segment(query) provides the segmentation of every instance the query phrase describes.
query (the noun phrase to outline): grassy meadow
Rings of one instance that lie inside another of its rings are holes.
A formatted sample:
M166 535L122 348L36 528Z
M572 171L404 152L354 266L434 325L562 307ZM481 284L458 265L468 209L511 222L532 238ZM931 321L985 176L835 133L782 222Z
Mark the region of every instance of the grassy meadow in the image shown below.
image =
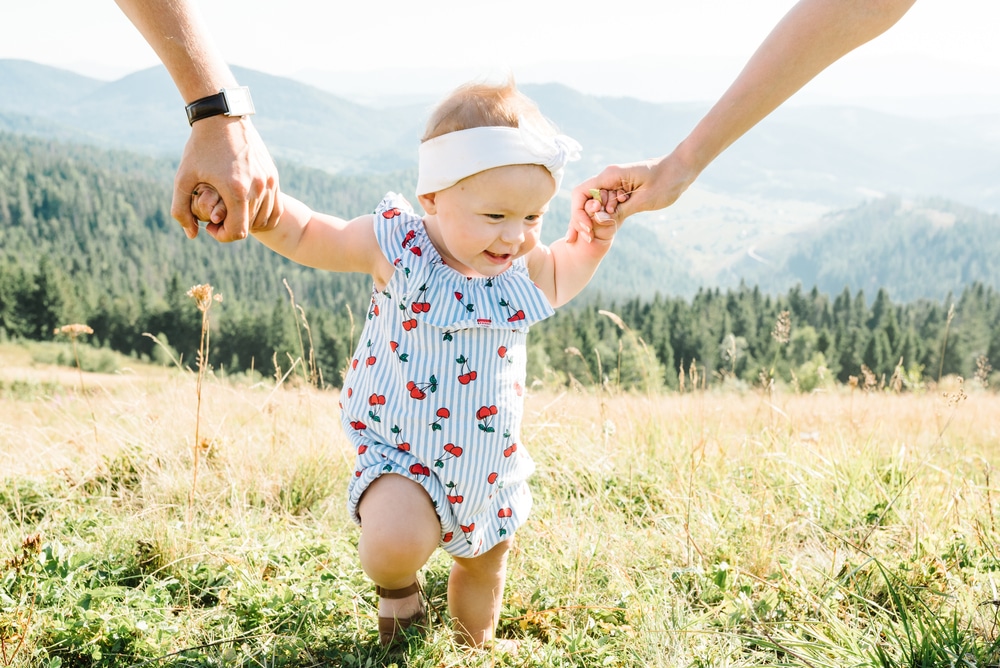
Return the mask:
M803 395L786 388L651 395L592 389L540 388L528 395L524 439L538 465L533 517L521 531L512 557L499 636L519 641L518 652L461 649L450 640L445 599L449 560L440 550L422 573L435 624L429 634L390 654L377 645L375 594L355 558L358 531L346 514L343 499L354 456L340 430L337 392L314 390L292 373L279 387L275 379L204 377L199 396L196 372L149 366L106 354L97 372L77 372L69 343L18 345L0 343L0 667L136 666L393 666L997 666L1000 662L998 527L1000 396L970 380L904 393L850 387Z

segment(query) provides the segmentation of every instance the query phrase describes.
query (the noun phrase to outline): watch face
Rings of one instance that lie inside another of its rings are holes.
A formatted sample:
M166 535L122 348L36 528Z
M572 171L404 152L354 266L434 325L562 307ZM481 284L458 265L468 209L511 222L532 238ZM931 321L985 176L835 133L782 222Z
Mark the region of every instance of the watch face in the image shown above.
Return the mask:
M242 116L254 114L254 106L249 91L248 87L235 88L225 89L222 91L226 99L228 110L225 115L232 116Z

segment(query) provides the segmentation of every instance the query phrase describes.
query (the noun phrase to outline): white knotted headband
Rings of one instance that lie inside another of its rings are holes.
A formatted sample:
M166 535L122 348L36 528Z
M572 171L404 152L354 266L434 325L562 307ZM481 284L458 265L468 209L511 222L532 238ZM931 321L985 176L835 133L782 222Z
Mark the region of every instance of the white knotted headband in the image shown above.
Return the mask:
M470 176L486 170L502 166L525 164L535 164L545 166L555 179L557 191L561 184L566 163L579 158L580 144L566 135L544 136L524 127L487 126L451 132L426 141L420 145L418 155L418 179L416 192L418 196L443 190Z

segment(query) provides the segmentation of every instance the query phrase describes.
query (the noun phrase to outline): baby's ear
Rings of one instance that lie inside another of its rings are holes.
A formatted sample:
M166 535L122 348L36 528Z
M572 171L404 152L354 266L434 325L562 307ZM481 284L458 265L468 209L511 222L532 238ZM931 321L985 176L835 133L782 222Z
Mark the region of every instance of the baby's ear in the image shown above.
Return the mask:
M436 215L436 192L417 196L418 201L425 212L429 215Z

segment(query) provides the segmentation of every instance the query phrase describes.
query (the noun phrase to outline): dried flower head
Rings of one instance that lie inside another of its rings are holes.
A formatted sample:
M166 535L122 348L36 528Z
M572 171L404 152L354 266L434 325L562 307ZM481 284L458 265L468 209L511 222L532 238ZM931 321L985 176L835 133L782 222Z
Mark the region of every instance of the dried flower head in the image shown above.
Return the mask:
M212 301L221 302L223 298L221 294L217 294L213 296L213 287L209 284L199 284L190 288L186 294L196 301L198 309L203 312L207 311L211 307Z
M875 373L870 368L863 364L861 366L861 371L864 378L864 382L863 389L866 391L871 391L877 384L877 378Z
M976 359L977 366L977 370L975 375L977 379L984 388L988 386L988 380L992 370L991 364L986 356L982 355Z
M785 344L789 342L791 325L790 318L790 312L786 310L780 313L771 334L774 339L780 344Z
M58 335L65 335L74 339L81 335L88 335L93 334L93 329L85 324L80 324L70 324L54 329L53 334Z
M954 408L961 402L967 399L968 397L964 389L964 378L960 376L957 378L958 384L958 388L954 393L946 392L943 394L948 404L948 406Z

